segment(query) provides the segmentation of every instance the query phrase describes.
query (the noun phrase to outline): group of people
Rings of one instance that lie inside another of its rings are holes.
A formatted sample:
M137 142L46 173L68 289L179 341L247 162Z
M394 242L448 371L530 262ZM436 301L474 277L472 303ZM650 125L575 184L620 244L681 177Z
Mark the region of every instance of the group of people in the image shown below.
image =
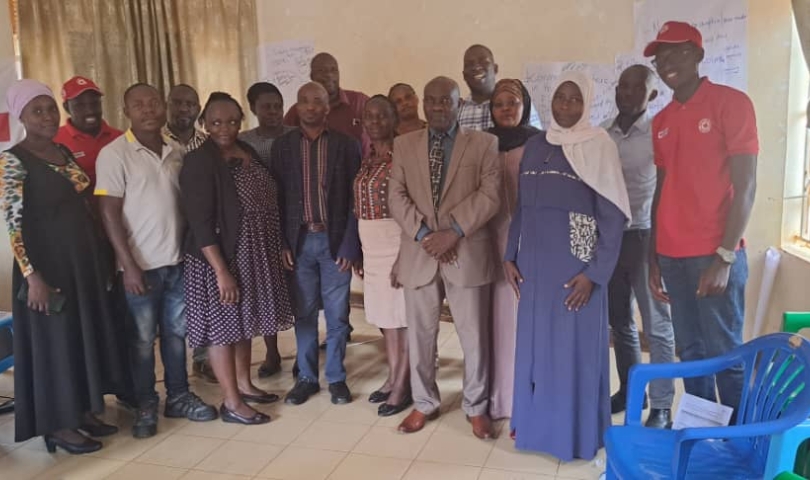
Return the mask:
M158 421L154 343L159 336L166 390L164 416L257 425L271 419L250 405L276 402L280 396L258 389L251 379L251 339L262 335L268 350L257 374L263 378L281 371L276 334L294 327L297 346L294 387L285 396L285 403L299 406L319 391L318 310L326 319L325 375L332 404L352 402L343 362L350 333L349 300L351 273L363 278L365 317L384 334L389 378L367 398L386 417L414 407L397 428L405 434L418 431L438 416L441 399L436 380L437 337L443 301L448 301L464 355L463 408L475 437L493 438L492 419L511 418L510 433L518 449L549 453L563 460L595 457L612 414L625 408L628 370L641 359L632 301L638 303L653 362L685 361L719 355L741 343L746 267L743 233L753 204L758 146L754 108L746 95L698 75L703 53L701 33L689 24L668 21L645 51L675 99L653 119L646 108L656 95L653 69L637 64L622 73L616 88L617 117L598 127L589 123L594 83L585 72L562 73L551 98L551 123L543 132L527 89L518 79L497 79L498 66L489 48L475 44L464 53L463 76L472 94L462 100L458 84L446 76L432 79L423 90L424 121L420 118L418 93L409 84L396 83L386 95L368 96L341 88L337 60L326 52L312 58L310 78L285 116L282 94L271 83L255 83L246 94L259 127L240 133L245 116L239 102L227 93L214 92L202 109L195 89L184 84L173 87L165 101L155 87L140 83L129 87L122 98L130 127L122 133L103 122L99 86L77 76L65 83L61 99L71 119L59 128L59 109L52 91L38 81L21 80L8 90L9 111L25 125L26 139L0 155L3 208L16 261L13 271L15 347L16 440L44 435L47 447L81 454L102 448L97 438L118 431L97 418L109 393L135 412L134 437L154 436ZM702 397L736 407L741 392L741 372L733 368L717 376L685 380L686 391ZM186 343L194 350L194 372L221 385L224 399L218 410L188 390ZM649 428L666 428L675 391L671 380L651 383ZM610 397L608 324L612 329L620 381L618 391Z

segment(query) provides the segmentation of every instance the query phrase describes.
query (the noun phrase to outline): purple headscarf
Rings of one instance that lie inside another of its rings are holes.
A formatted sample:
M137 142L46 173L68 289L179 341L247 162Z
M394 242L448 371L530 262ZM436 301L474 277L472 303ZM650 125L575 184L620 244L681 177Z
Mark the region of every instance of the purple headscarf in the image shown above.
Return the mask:
M22 112L25 106L37 97L44 95L55 99L53 92L48 86L38 81L30 79L22 79L13 83L8 89L6 95L6 99L9 113L13 117L19 119Z

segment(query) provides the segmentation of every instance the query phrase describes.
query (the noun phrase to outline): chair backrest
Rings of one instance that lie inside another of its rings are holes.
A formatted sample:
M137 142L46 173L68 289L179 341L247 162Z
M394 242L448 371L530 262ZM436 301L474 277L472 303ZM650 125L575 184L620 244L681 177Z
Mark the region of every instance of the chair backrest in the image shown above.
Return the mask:
M757 338L734 350L731 354L739 357L740 363L744 365L744 383L740 404L737 412L736 425L742 425L773 421L779 419L793 419L795 425L805 420L810 414L810 342L798 335L786 333L776 333ZM762 436L748 439L757 455L756 461L761 461L764 466L766 460L770 441L770 436Z

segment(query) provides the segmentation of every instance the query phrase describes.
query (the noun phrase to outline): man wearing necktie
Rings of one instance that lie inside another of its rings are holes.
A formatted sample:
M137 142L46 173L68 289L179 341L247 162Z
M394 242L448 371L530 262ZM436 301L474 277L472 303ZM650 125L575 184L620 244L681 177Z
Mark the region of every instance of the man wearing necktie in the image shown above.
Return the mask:
M399 426L400 431L409 433L421 430L427 421L437 417L441 400L435 378L436 341L442 302L447 297L464 354L465 371L462 407L471 422L474 434L481 439L492 438L491 422L487 413L489 393L490 286L500 268L487 222L498 212L501 175L496 136L465 129L457 125L460 93L457 83L447 77L436 77L424 89L424 108L429 128L395 138L389 204L392 215L403 229L397 278L405 289L406 309L409 321L409 343L412 385L415 409Z

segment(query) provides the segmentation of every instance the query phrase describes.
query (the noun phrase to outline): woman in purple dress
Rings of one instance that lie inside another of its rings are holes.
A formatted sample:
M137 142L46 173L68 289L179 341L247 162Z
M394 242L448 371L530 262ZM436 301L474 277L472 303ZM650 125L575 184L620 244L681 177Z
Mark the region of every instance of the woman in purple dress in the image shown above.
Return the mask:
M552 100L552 124L547 134L537 134L527 142L520 168L518 205L511 224L504 265L506 277L519 296L514 395L511 426L517 449L547 453L565 461L594 458L601 446L603 434L610 423L607 288L619 254L624 225L629 217L629 205L616 146L604 130L590 125L589 112L593 94L593 80L583 72L564 72L559 79Z
M236 138L244 116L241 107L229 94L213 92L201 114L209 137L204 144L186 156L180 176L183 207L189 226L186 242L185 291L189 346L194 347L209 347L209 358L225 397L219 413L224 421L251 425L269 422L269 416L255 410L245 403L272 403L280 398L253 386L250 377L251 339L257 336L271 336L294 325L287 281L281 263L281 238L276 183L254 148Z

